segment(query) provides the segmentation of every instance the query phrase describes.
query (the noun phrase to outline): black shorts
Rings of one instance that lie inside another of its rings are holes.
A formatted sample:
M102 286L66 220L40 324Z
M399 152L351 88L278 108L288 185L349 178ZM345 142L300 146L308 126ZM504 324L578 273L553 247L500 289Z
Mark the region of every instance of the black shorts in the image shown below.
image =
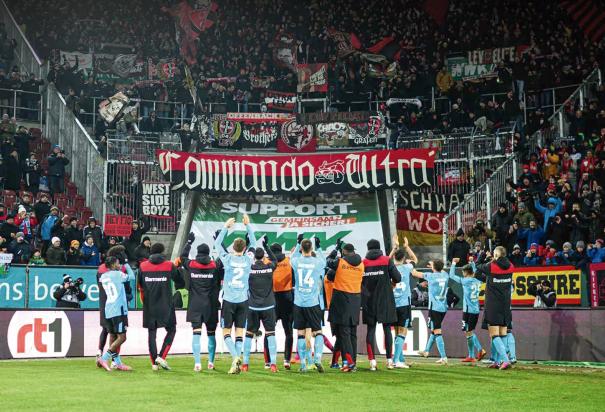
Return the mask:
M443 320L447 312L441 312L430 310L429 311L429 316L427 324L428 328L432 330L439 329L441 329L442 323Z
M236 328L244 328L246 324L248 308L248 301L243 302L239 303L234 303L226 301L223 301L223 304L221 314L221 324L223 328L231 328L234 324Z
M399 327L410 328L412 320L411 312L411 308L410 304L405 306L398 307L396 308L397 316L397 321L392 325Z
M126 333L127 328L128 324L128 319L127 315L122 315L107 319L108 328L107 328L110 334L121 334Z
M479 314L475 314L471 313L463 312L462 325L462 330L467 332L474 331L478 322Z
M217 323L211 323L205 322L201 321L203 322L191 322L192 328L193 329L202 329L202 325L205 324L206 324L206 328L207 332L211 332L216 331L217 325Z
M275 292L275 308L276 320L282 320L282 324L284 322L292 323L293 309L293 291L287 291L285 292Z
M248 309L247 318L247 331L256 334L259 330L261 321L264 328L265 332L274 332L276 323L275 308L263 310L256 310Z
M309 328L313 331L317 331L322 329L323 313L319 305L311 307L300 307L294 304L294 318L293 325L294 329L301 330Z

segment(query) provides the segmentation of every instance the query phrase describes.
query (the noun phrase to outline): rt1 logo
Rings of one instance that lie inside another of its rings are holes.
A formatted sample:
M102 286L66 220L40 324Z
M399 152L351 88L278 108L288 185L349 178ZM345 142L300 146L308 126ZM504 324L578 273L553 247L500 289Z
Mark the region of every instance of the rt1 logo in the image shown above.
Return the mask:
M18 311L13 315L8 328L7 339L10 352L14 358L59 357L64 357L68 352L71 342L71 326L65 312L53 311Z

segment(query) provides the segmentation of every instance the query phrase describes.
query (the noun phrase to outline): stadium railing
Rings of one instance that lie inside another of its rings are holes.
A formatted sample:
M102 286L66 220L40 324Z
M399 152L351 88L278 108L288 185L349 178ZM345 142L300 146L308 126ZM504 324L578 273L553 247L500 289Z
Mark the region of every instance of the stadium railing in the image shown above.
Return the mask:
M21 71L29 73L34 73L37 78L45 79L47 74L47 69L32 47L14 18L4 0L0 0L0 18L3 23L9 39L13 39L17 42L14 52L16 60Z
M165 182L155 157L155 150L162 149L177 151L181 150L181 144L178 137L169 133L155 134L145 132L130 138L110 130L107 134L107 159L105 163L104 202L105 213L132 216L137 217L142 215L141 203L142 183L147 182ZM170 216L149 216L149 232L164 234L171 233L176 233L181 217L184 204L185 192L171 191L170 196Z
M105 171L104 160L99 153L98 147L81 123L67 107L63 97L51 83L47 88L46 101L46 109L44 135L52 143L58 145L65 151L66 156L70 162L67 168L70 172L72 181L77 185L79 191L83 192L87 204L97 218L104 217L104 193L103 186Z
M40 128L42 128L43 116L43 101L41 93L10 89L4 89L0 88L0 114L6 113L19 120L22 120L40 123Z

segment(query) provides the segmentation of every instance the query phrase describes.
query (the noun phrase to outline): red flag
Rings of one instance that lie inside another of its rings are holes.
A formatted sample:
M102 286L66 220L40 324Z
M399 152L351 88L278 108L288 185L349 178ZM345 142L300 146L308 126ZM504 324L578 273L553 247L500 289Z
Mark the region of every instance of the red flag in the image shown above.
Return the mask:
M359 39L356 35L356 34L351 32L350 35L350 43L353 48L357 50L360 50L362 47L361 41Z
M381 54L380 52L389 44L393 42L395 40L394 38L389 36L390 37L385 37L374 45L368 48L367 47L367 51L373 54Z

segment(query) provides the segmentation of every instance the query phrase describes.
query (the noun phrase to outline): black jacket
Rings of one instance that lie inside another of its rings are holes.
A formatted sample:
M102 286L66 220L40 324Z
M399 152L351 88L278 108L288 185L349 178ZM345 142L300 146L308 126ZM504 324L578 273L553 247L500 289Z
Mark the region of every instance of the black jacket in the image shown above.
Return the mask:
M455 258L459 258L460 260L458 264L461 266L468 263L468 256L470 252L471 247L469 243L465 240L461 241L455 238L450 244L448 248L448 256L447 254L448 261L453 261L451 260Z
M56 308L80 308L80 302L85 300L87 297L85 293L78 287L74 286L66 289L62 285L54 291L53 296L56 300Z
M183 277L176 267L161 254L152 254L147 262L143 262L139 267L138 281L138 285L143 302L143 327L148 328L152 327L159 328L169 328L176 325L176 317L172 291L172 282L183 282Z
M185 282L186 286L189 292L189 296L187 312L187 322L198 323L206 322L207 325L216 325L218 322L218 311L220 307L219 299L220 285L221 281L219 268L220 260L215 262L209 255L198 254L194 260L189 260L188 256L191 248L191 244L187 243L181 254L182 267L186 269Z
M25 241L20 243L16 240L11 241L8 247L8 251L13 254L13 258L12 263L21 264L27 264L31 256L31 247L29 243Z
M69 165L69 160L65 157L59 157L54 153L48 156L48 175L51 176L63 177L65 174L65 166Z
M379 250L369 250L364 261L364 273L362 283L362 292L361 301L363 312L363 320L365 324L370 324L379 323L388 324L396 322L397 316L393 292L392 285L401 282L401 275L390 258L386 256Z

